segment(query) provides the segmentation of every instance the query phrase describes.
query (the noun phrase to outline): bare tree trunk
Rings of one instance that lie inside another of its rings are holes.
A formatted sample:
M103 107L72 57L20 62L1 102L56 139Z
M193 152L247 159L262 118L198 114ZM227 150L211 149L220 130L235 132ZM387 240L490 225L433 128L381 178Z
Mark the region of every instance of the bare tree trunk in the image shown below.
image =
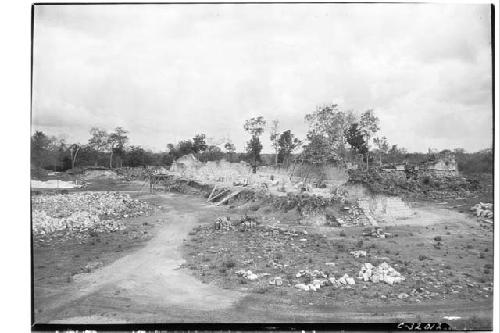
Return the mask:
M73 156L73 153L73 150L71 150L72 155L72 169L76 168L75 167L76 160L78 153L80 149L79 147L78 147L75 152Z
M109 168L112 169L112 162L113 152L111 149L109 164Z

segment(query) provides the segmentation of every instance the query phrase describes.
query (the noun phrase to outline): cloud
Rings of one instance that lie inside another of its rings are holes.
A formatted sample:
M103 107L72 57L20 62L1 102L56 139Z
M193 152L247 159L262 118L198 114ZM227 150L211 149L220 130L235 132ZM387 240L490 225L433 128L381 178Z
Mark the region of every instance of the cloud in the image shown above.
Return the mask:
M480 149L491 144L491 132L477 129L491 126L491 58L489 9L488 5L361 4L229 5L148 5L36 6L35 14L33 112L33 128L45 128L52 133L67 133L72 140L87 141L89 127L100 126L108 130L121 125L129 130L132 142L157 149L202 132L211 137L229 137L242 151L248 136L242 131L244 119L262 114L268 120L279 119L283 130L290 129L303 139L307 130L303 117L322 104L338 102L346 109L364 110L373 108L381 120L382 132L392 143L422 152L431 146L441 148L460 146L470 150ZM265 150L270 151L269 141L264 137ZM455 129L461 129L467 136L456 135Z

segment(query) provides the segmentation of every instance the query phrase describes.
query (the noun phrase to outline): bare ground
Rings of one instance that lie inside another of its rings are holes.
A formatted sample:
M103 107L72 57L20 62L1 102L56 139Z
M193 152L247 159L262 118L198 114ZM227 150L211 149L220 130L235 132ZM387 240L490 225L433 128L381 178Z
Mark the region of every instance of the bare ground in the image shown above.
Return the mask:
M185 262L182 249L183 240L189 238L189 232L199 224L213 222L216 216L227 214L226 208L209 206L203 199L192 196L168 194L135 194L137 198L162 205L164 209L155 216L131 219L131 225L143 226L148 221L150 237L123 241L120 237L86 246L62 245L58 248L34 249L34 299L36 323L61 322L67 323L170 322L285 322L289 321L308 322L344 322L363 321L368 322L421 321L443 321L443 316L460 316L469 321L459 323L468 326L471 317L481 328L491 325L492 299L476 295L467 299L443 299L420 303L365 302L362 295L346 294L336 302L294 302L294 298L274 293L255 293L240 288L222 287L215 281L204 281L187 269L178 267ZM438 234L447 238L448 251L432 252L441 259L434 262L441 264L445 254L452 263L462 262L452 270L455 275L465 272L475 279L481 278L483 261L476 265L478 248L489 247L492 252L492 234L477 226L474 221L463 222L463 217L458 221L452 216L438 209L428 211L437 221L426 226L393 226L402 228L407 235L404 248L410 253L422 247L431 252L432 237ZM83 265L85 260L95 260L88 253L93 250L105 266L89 273L80 273L75 266ZM391 251L390 242L377 243L379 253ZM347 232L347 238L355 239L355 229ZM84 259L80 263L75 257ZM66 277L69 272L73 278Z

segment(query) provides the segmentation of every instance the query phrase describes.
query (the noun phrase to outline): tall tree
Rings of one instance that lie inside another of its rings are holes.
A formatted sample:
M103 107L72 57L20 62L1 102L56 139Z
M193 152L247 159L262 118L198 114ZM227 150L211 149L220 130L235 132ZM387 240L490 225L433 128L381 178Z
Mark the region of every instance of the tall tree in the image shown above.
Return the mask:
M301 155L302 160L312 164L319 165L338 160L338 157L332 147L329 141L325 136L314 131L307 133L307 144L303 148Z
M38 167L42 167L46 164L48 156L50 143L51 145L50 138L46 134L41 131L35 131L31 138L31 161L34 165Z
M103 129L101 129L96 127L92 127L90 131L91 137L88 142L88 146L96 153L95 165L97 165L98 157L99 153L104 153L109 151L109 137L107 132Z
M368 148L370 147L370 140L379 130L380 129L379 124L379 118L375 116L375 115L372 109L366 111L361 115L359 123L359 127L365 138Z
M278 132L279 121L277 120L273 120L272 123L270 131L270 139L273 147L275 151L275 165L279 164L278 163L279 143L279 138L280 136Z
M69 146L69 150L71 157L71 168L74 169L75 167L76 161L78 154L82 147L81 145L77 143L74 143Z
M110 133L108 137L108 145L110 152L109 168L112 168L113 154L116 153L121 158L124 152L125 146L128 141L128 131L120 127L116 127L114 132ZM121 165L121 160L120 163Z
M335 152L336 158L340 159L344 158L346 141L345 140L344 133L355 120L356 118L352 111L344 111L336 104L317 107L315 112L306 115L305 119L309 124L309 133L313 136L322 135L329 143L332 147L333 152Z
M190 154L194 152L193 147L193 142L190 140L184 140L179 142L177 146L177 153L178 157Z
M244 128L247 132L251 134L251 139L247 143L247 152L250 156L253 162L253 173L256 173L257 162L260 161L260 153L263 147L260 141L259 137L263 134L266 122L262 116L258 116L260 117L255 117L245 121Z
M250 141L247 142L247 145L246 150L250 157L253 162L253 171L255 174L257 163L257 162L261 162L260 153L263 147L259 139L260 138L256 136L252 136L250 140Z
M359 127L359 123L354 123L346 130L345 135L347 143L350 145L355 153L364 155L367 153L368 149L365 139L365 138L362 132Z
M278 143L278 152L279 160L286 165L288 165L292 152L296 150L301 144L301 141L294 136L291 132L291 130L286 130L279 136Z
M207 150L208 146L206 142L206 138L205 134L197 134L193 139L192 149L195 154L201 152L205 152L203 151Z
M259 117L254 117L250 119L245 121L244 127L245 131L249 132L252 136L258 137L262 135L264 131L266 123L266 122L262 116L257 116Z
M225 143L224 147L228 156L228 160L231 161L232 159L232 157L236 149L234 144L230 142L226 142L228 143Z

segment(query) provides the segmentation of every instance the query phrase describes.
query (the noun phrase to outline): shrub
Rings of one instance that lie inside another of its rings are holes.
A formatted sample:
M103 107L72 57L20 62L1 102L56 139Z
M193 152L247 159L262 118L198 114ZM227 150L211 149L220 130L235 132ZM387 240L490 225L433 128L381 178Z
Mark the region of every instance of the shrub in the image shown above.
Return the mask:
M230 269L236 266L236 262L232 259L228 259L222 262L224 263L222 264L224 268Z

